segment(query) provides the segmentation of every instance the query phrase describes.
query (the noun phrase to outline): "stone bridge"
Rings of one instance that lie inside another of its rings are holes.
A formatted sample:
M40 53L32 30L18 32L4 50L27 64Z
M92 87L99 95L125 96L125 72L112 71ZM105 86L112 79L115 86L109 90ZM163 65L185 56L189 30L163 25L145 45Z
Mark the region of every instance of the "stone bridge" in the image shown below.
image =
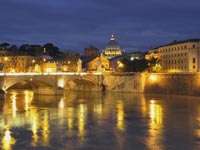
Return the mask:
M103 91L101 90L128 92L142 92L141 75L139 74L101 74L79 73L68 73L43 74L26 73L22 74L15 74L9 73L11 74L0 74L0 87L3 91L7 91L13 89L30 89L39 94L58 94L64 90L90 91Z

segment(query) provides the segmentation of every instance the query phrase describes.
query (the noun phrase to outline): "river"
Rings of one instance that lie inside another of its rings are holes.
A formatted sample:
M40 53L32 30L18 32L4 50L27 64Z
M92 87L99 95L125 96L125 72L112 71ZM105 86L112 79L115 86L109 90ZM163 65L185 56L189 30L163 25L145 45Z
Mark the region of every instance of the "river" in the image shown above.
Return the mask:
M0 100L0 149L5 150L72 150L77 149L90 150L94 149L101 150L141 150L145 149L154 150L185 150L200 149L200 98L177 96L148 95L138 94L106 93L106 94L87 92L89 93L79 92L66 92L61 96L54 96L34 95L32 91L12 91L7 93L4 99Z

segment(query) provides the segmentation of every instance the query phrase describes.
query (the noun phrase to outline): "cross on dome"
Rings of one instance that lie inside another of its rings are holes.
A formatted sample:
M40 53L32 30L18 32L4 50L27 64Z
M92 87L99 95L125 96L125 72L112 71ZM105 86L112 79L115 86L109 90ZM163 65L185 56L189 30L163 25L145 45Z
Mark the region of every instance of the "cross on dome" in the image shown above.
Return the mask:
M110 40L113 40L111 41L116 40L115 34L112 34Z

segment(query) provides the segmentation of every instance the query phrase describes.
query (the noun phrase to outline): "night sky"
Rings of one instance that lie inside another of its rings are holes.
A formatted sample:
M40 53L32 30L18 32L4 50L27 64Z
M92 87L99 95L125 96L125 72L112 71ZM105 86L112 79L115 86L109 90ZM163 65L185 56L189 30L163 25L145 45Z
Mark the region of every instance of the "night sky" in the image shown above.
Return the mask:
M13 44L20 44L24 43L41 44L48 42L52 42L64 49L72 49L80 51L85 47L92 44L102 49L108 41L111 34L114 33L118 36L120 45L127 50L142 50L175 40L180 40L190 38L200 38L200 0L0 0L0 42L9 42Z

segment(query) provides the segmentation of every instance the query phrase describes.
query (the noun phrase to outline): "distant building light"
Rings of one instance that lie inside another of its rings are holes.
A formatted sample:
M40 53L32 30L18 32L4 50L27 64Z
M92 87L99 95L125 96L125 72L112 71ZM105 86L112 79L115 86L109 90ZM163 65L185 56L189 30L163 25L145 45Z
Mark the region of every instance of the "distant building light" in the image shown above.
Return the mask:
M133 61L134 61L134 57L131 57L130 60Z

